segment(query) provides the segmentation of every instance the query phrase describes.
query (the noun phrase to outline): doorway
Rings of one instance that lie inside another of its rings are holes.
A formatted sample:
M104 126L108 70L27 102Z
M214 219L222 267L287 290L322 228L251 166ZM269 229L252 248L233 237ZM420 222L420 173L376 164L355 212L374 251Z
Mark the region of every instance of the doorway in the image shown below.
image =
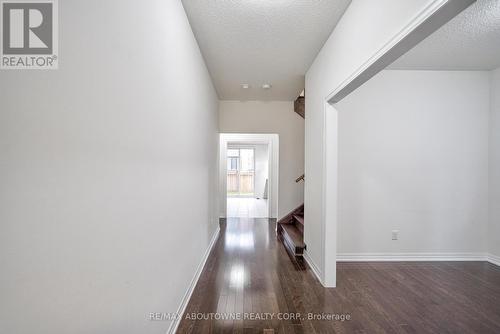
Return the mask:
M278 136L273 134L221 134L220 145L220 159L221 217L258 218L275 218L277 213L278 177Z
M268 218L268 168L269 161L268 148L268 144L231 143L230 141L227 150L227 217L260 218Z

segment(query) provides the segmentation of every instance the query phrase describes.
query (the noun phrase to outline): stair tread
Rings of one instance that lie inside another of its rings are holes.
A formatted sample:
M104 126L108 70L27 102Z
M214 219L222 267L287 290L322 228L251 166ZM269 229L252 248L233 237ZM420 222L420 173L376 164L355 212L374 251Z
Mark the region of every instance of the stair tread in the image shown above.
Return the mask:
M292 224L283 224L281 225L284 231L290 238L293 242L296 247L304 248L305 246L303 239L303 235L302 234L296 226Z
M294 215L295 220L299 222L300 224L304 225L304 216L302 215Z

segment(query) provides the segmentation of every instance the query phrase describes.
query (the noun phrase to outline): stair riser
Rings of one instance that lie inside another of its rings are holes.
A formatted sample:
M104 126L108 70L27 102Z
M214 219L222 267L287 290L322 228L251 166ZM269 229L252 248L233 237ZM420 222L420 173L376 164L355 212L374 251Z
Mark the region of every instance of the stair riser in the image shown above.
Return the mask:
M303 254L303 249L299 247L295 247L293 243L293 242L290 241L285 232L283 235L283 239L285 247L294 255L297 256L302 256Z
M277 229L278 234L281 238L286 248L295 256L302 256L304 248L302 247L295 246L294 242L293 241L289 236L287 232L280 226L282 225L278 225L278 231Z

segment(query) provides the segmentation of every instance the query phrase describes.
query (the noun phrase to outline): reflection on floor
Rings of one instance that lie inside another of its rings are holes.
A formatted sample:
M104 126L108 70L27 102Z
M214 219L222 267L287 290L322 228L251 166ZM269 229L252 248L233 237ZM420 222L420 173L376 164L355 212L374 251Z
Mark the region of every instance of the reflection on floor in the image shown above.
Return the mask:
M403 262L337 263L337 289L328 289L323 287L306 264L289 256L283 245L276 237L274 220L261 219L231 218L221 222L221 233L208 259L176 333L186 334L223 333L272 333L276 334L367 333L500 333L500 268L487 262Z
M268 200L262 199L251 198L237 197L227 197L227 217L254 218L268 218L268 209L267 204Z

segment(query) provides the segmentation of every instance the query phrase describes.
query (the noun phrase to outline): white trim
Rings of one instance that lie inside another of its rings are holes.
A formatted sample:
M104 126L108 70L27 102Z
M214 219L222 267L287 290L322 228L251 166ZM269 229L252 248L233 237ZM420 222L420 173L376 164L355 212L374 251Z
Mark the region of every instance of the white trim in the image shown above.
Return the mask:
M307 250L304 250L303 257L303 258L307 263L311 269L311 270L321 284L323 286L324 286L324 282L323 282L321 270L319 268L308 254Z
M336 88L331 93L327 95L326 100L335 103L340 101L335 100L335 96L353 81L375 64L375 62L392 50L398 43L406 37L429 17L433 14L442 6L446 3L446 0L436 0L421 10L416 16L411 19L409 23L400 30L396 35L383 45L368 59Z
M337 258L337 262L374 262L379 261L383 262L400 261L486 261L493 262L489 260L490 256L486 253L482 253L478 252L479 253L338 253Z
M500 266L500 256L496 256L496 255L489 253L491 254L487 254L487 261L495 265Z
M500 266L500 257L490 253L472 252L474 253L337 253L337 262L395 262L399 261L406 262L410 262L441 261L484 261L495 265Z
M329 94L327 95L326 100L330 103L336 103L359 87L375 75L438 29L461 12L477 0L434 0L416 15L392 38L386 43L374 54Z
M210 254L218 238L220 231L220 226L218 225L216 230L213 235L208 247L204 255L202 260L199 265L192 280L191 281L188 289L183 297L176 314L179 315L170 325L166 333L172 333L172 334L176 332L181 321L184 313L199 279Z
M337 238L329 238L326 236L337 236L337 229L339 218L339 204L338 200L339 196L339 190L338 186L339 180L339 156L338 117L339 111L325 100L324 104L323 121L323 163L322 212L322 235L322 249L325 251L322 258L323 282L324 287L336 287L336 270Z

